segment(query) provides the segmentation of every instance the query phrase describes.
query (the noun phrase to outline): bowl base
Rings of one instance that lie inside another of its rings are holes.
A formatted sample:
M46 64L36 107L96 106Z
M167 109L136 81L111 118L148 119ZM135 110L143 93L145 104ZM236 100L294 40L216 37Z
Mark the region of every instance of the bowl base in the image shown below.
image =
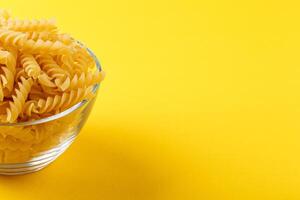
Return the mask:
M22 163L8 163L0 164L0 175L21 175L35 172L40 170L44 168L50 164L51 163L65 151L73 142L77 134L73 134L72 136L62 143L56 147L50 150L42 152L37 156L29 161Z

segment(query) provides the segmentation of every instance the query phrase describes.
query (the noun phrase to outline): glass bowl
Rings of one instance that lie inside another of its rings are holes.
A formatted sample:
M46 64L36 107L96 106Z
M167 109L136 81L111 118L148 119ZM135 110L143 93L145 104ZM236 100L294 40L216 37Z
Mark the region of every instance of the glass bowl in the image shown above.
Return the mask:
M45 118L33 121L7 124L0 124L0 175L17 175L31 173L42 169L51 163L67 149L72 143L80 131L88 117L95 101L99 86L99 83L93 86L94 97L88 100L83 100L70 108L58 114ZM97 70L101 71L101 66L99 61L93 52L87 48L87 50L94 60L96 64Z

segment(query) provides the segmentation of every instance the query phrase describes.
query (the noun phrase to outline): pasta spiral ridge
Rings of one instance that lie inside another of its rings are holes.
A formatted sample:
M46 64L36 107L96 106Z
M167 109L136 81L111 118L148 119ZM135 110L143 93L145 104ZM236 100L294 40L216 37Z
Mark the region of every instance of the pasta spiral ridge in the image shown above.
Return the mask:
M5 90L1 92L3 92L4 96L9 96L13 89L14 85L14 78L16 71L16 60L12 53L11 53L8 51L6 51L0 50L0 64L2 65L1 69L3 73L0 74L1 86L1 90ZM0 99L1 100L3 100L2 96Z
M16 94L12 96L13 101L10 101L9 104L9 108L6 109L7 113L6 115L7 115L6 121L9 122L15 122L19 115L22 111L26 100L33 83L33 81L31 78L27 79L26 79L22 77L21 80L21 82L18 82L18 89L14 89Z
M72 58L70 56L66 55L58 55L54 56L54 59L61 68L68 72L69 72L70 75L72 75L76 73L72 64L73 62Z
M38 76L38 81L42 87L43 85L44 87L45 88L55 88L56 86L52 81L51 77L49 77L44 71L42 74Z
M40 31L56 31L57 28L54 20L44 20L46 19L38 20L25 20L13 19L9 19L7 20L2 22L1 25L5 28L11 30L23 32L35 31L39 32Z
M14 83L14 76L12 72L6 67L1 67L1 68L4 73L0 75L0 80L1 78L2 85L4 89L8 89L6 90L4 90L4 96L9 96L13 89Z
M66 45L59 41L57 41L53 42L48 40L46 41L39 39L36 41L29 39L30 40L26 40L23 44L22 51L25 52L33 54L49 54L53 55L70 54L70 48ZM1 40L1 36L0 34L0 38Z
M9 46L14 47L20 47L20 48L25 44L26 38L26 34L9 30L1 29L0 30L0 41L2 44L3 45L9 47Z
M38 58L37 59L40 64L45 72L52 78L53 78L56 85L61 91L65 91L70 85L70 74L59 66L51 56L47 55L40 55L36 57Z
M80 75L75 74L70 83L70 86L67 91L72 90L79 88L92 86L93 85L99 82L104 79L104 74L98 71L92 72L94 71L89 71L85 73L81 73Z
M87 72L88 68L92 68L90 67L94 66L94 60L88 55L87 51L78 45L75 45L74 50L74 54L72 58L74 67L79 71L79 73L83 72Z
M22 116L24 119L26 115L26 117L31 117L33 114L39 112L35 109L36 107L36 101L34 100L31 100L27 101L24 105L24 107L22 112Z
M39 76L41 72L41 69L39 65L36 61L34 57L30 54L22 54L20 58L20 62L25 71L28 76L34 78L32 79L37 79Z
M5 65L14 75L16 72L16 57L15 52L11 51L0 50L0 64Z
M88 87L90 88L78 88L77 90L73 90L69 92L65 92L61 95L50 96L45 99L40 99L36 101L31 102L32 105L30 105L31 109L31 111L35 112L39 114L48 113L55 110L62 110L66 109L88 97L92 89L92 87Z
M50 37L51 42L52 41L56 41L56 40L60 41L66 45L71 45L72 41L73 42L75 41L67 34L59 34L53 35L53 33Z
M26 35L28 39L32 39L32 40L36 41L40 39L46 41L48 40L53 42L58 41L59 41L66 45L71 45L73 41L73 40L69 35L65 34L57 34L51 33L44 31L42 32L27 32Z
M35 41L39 39L43 40L46 41L44 40L49 40L51 34L47 32L27 32L26 35L28 39L31 39Z

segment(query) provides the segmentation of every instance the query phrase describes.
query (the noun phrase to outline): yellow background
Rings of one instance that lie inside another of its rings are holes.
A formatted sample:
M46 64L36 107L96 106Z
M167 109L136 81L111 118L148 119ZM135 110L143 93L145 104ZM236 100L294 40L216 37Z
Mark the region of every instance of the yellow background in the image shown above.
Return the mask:
M113 0L89 1L50 0L46 1L20 0L3 0L1 6L12 10L15 15L21 18L48 18L55 17L61 29L87 44L100 58L107 77L101 88L99 97L92 113L85 127L72 147L52 165L42 171L30 175L15 177L0 177L0 198L5 200L18 199L70 199L137 200L174 199L209 200L284 199L292 200L300 198L300 122L300 65L299 52L300 48L299 5L296 1L240 1L199 1L185 0L163 1L159 0L145 1L138 0L118 1Z

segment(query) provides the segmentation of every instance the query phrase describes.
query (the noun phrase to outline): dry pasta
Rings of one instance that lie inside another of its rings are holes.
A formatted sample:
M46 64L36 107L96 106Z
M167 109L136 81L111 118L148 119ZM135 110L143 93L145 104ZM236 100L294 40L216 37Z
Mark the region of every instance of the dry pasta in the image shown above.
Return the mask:
M90 87L88 88L80 88L76 90L72 90L69 92L65 92L61 95L50 96L46 99L39 99L38 101L34 101L30 102L30 105L27 105L27 109L29 108L31 110L26 110L26 113L30 113L30 116L32 111L35 113L39 114L48 113L54 111L55 111L69 107L75 103L73 102L79 102L86 98L88 93L92 92Z
M9 122L13 122L18 118L20 114L23 110L26 100L31 89L32 83L33 85L33 80L31 79L32 78L26 79L22 77L21 80L21 82L18 82L18 88L15 89L15 95L12 96L12 101L9 102L9 108L7 108L7 114L6 121Z
M11 53L8 51L0 50L0 65L2 65L1 69L2 71L2 73L0 75L1 85L1 89L2 89L5 96L9 96L14 86L14 78L16 71L16 65L15 56Z
M28 42L26 39L26 34L24 33L14 31L5 29L0 29L0 38L1 46L8 48L20 48L24 45L26 41L28 43L25 45L29 46Z
M103 80L104 74L95 69L95 65L94 60L83 46L79 44L69 35L59 32L54 20L22 20L13 18L7 10L0 10L0 123L14 123L37 120L59 113L86 99L90 98L93 94L93 86ZM38 125L25 127L11 126L0 126L0 163L7 163L22 162L28 160L38 153L58 144L75 131L71 128L80 118L79 114L80 110L77 111L61 119Z
M26 40L25 40L22 46L21 51L33 54L48 54L53 55L70 54L72 53L71 48L59 41L55 41L55 42L48 40L45 41L41 39L38 39L37 41L29 39L28 39ZM0 40L1 38L1 33L0 35ZM13 40L12 42L17 42Z
M6 17L7 20L3 20L1 23L1 26L8 29L16 31L29 32L34 32L47 31L52 32L56 31L57 27L55 25L55 21L53 20L24 20L10 19Z
M22 54L20 57L20 63L22 66L22 67L29 78L30 77L34 79L37 79L41 73L41 69L39 65L36 61L34 57L30 54Z
M55 84L61 91L65 91L66 89L70 87L70 76L69 72L61 68L51 56L47 55L41 55L37 56L37 59L41 65L43 70L47 73L47 75L54 79Z

